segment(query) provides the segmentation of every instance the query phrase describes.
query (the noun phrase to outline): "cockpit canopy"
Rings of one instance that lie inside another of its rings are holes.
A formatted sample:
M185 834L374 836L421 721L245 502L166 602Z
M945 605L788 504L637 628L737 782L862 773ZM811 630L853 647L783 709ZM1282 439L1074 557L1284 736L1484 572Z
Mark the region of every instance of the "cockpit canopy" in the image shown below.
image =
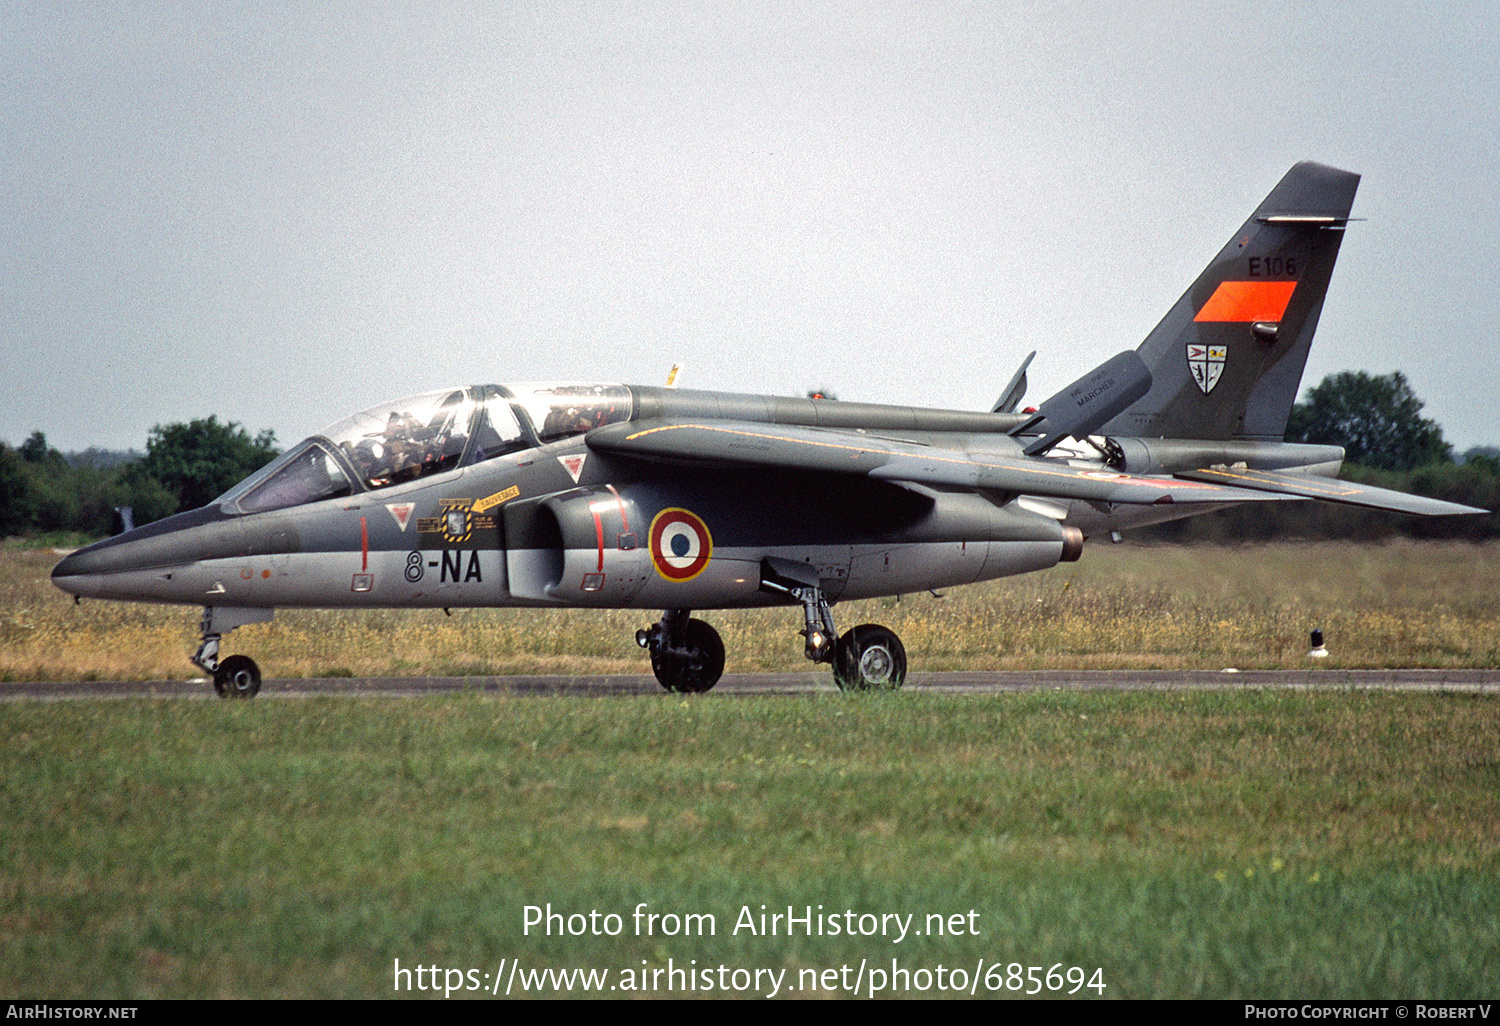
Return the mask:
M382 489L582 433L602 425L630 419L633 395L624 385L559 382L521 384L472 386L428 392L376 406L340 421L289 449L286 453L220 497L219 504L229 512L255 513Z

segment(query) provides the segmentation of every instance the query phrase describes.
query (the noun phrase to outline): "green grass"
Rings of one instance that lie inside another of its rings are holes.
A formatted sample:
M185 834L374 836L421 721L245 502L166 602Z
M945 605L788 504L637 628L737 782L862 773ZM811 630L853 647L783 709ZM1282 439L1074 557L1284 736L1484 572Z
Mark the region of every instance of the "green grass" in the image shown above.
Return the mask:
M0 997L376 997L392 994L394 964L494 973L518 958L526 969L650 970L689 965L798 973L874 966L981 973L1004 986L1010 965L1100 969L1107 997L1488 997L1500 966L1500 706L1494 696L1276 692L843 695L829 691L802 697L519 698L474 694L402 700L16 702L0 704ZM1309 629L1324 628L1335 666L1500 666L1500 545L1402 544L1284 544L1248 547L1091 546L1082 563L970 589L837 606L840 623L886 622L905 638L913 671L985 668L1303 666ZM274 623L235 631L225 650L253 653L269 676L645 671L631 636L651 612L477 611L280 612ZM70 601L46 581L53 553L0 549L0 679L145 679L192 675L198 610ZM755 936L731 931L740 911L821 905L826 912L977 915L977 937ZM705 614L724 634L731 670L804 671L795 609ZM560 912L621 915L621 936L527 936L522 910L549 903ZM649 912L715 915L713 937L637 936L629 913L644 901Z
M7 997L378 997L392 994L393 962L492 973L512 958L526 968L636 970L690 965L799 972L861 965L935 970L1013 964L1101 969L1107 997L1486 997L1500 968L1500 702L1490 696L1241 691L1209 693L1041 693L968 697L925 694L551 699L482 696L370 700L29 702L0 704L0 993ZM731 932L740 911L821 905L825 912L976 915L977 937L767 937ZM525 936L524 908L549 904L560 913L618 913L621 936ZM714 937L637 936L629 913L641 902L657 913L713 913Z

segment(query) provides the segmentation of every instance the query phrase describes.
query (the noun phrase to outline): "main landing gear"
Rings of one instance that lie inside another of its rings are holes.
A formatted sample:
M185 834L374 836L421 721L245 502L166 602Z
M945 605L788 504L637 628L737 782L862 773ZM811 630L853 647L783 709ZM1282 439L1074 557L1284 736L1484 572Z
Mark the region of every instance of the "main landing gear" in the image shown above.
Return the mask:
M722 676L725 660L725 649L721 638L715 629L704 621L690 618L690 609L666 610L657 625L636 632L636 641L640 646L649 649L653 671L664 688L673 693L700 693L710 690Z
M903 684L906 673L906 655L901 641L895 633L880 625L864 624L851 629L841 636L834 650L834 675L839 687L845 690L895 690Z
M256 608L205 607L200 624L201 644L190 660L212 676L215 691L221 698L253 698L261 687L261 673L256 663L245 655L233 655L219 661L218 654L223 636L237 627L251 623L266 622L272 618L274 611L270 609Z
M767 556L762 562L762 589L781 593L802 602L804 613L805 656L815 662L831 663L836 684L843 690L895 690L904 683L906 672L906 654L899 637L886 627L865 623L838 635L829 604L822 592L817 572L811 566Z
M762 589L786 595L803 604L805 654L811 661L831 664L836 684L843 690L895 690L903 684L907 669L905 649L896 633L880 625L862 624L838 636L830 605L823 594L816 571L807 565L767 556L762 562ZM665 690L677 693L702 693L712 688L722 675L726 653L719 634L704 621L690 618L690 609L666 610L658 624L636 632L637 643L650 651L653 671Z

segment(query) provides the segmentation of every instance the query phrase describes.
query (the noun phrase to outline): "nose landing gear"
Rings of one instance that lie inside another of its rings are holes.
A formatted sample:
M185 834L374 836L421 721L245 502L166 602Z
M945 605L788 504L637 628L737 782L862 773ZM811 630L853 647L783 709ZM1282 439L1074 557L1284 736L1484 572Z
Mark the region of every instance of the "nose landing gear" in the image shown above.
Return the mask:
M835 681L842 690L894 690L903 684L906 672L906 655L901 641L895 633L880 625L864 624L851 629L841 636L835 649L833 661Z
M215 692L222 698L251 698L257 694L261 685L261 673L256 663L245 655L232 655L220 662L218 655L222 637L240 625L271 621L275 610L267 608L237 608L205 606L200 626L201 644L190 661L212 676Z

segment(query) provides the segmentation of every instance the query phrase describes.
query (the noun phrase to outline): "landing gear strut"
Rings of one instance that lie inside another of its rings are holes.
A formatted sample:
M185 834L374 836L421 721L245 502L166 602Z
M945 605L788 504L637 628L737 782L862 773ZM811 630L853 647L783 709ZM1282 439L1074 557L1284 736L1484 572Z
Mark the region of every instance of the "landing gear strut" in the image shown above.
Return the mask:
M809 660L833 664L834 680L842 690L895 690L903 684L906 673L906 656L903 645L895 633L880 625L863 624L838 636L829 603L823 593L816 570L808 565L768 556L762 562L762 589L787 595L801 602L804 612L805 655Z
M636 632L637 643L650 652L653 671L664 689L676 693L699 693L709 691L722 676L725 660L725 650L722 640L716 630L704 621L690 618L690 609L665 610L660 623Z
M895 690L904 683L907 666L905 649L897 635L886 627L874 624L857 625L840 636L815 567L775 557L765 557L761 566L761 589L790 597L803 605L805 656L813 662L831 664L835 682L843 690ZM690 609L668 609L656 625L636 631L636 642L650 652L653 671L665 690L677 693L705 692L714 686L722 675L725 659L724 644L716 631L704 621L690 618Z
M222 698L251 698L257 694L261 685L261 673L255 662L245 655L229 656L221 662L218 655L223 636L239 626L271 620L275 610L264 608L234 608L205 606L200 625L201 644L190 661L211 675L216 693Z

